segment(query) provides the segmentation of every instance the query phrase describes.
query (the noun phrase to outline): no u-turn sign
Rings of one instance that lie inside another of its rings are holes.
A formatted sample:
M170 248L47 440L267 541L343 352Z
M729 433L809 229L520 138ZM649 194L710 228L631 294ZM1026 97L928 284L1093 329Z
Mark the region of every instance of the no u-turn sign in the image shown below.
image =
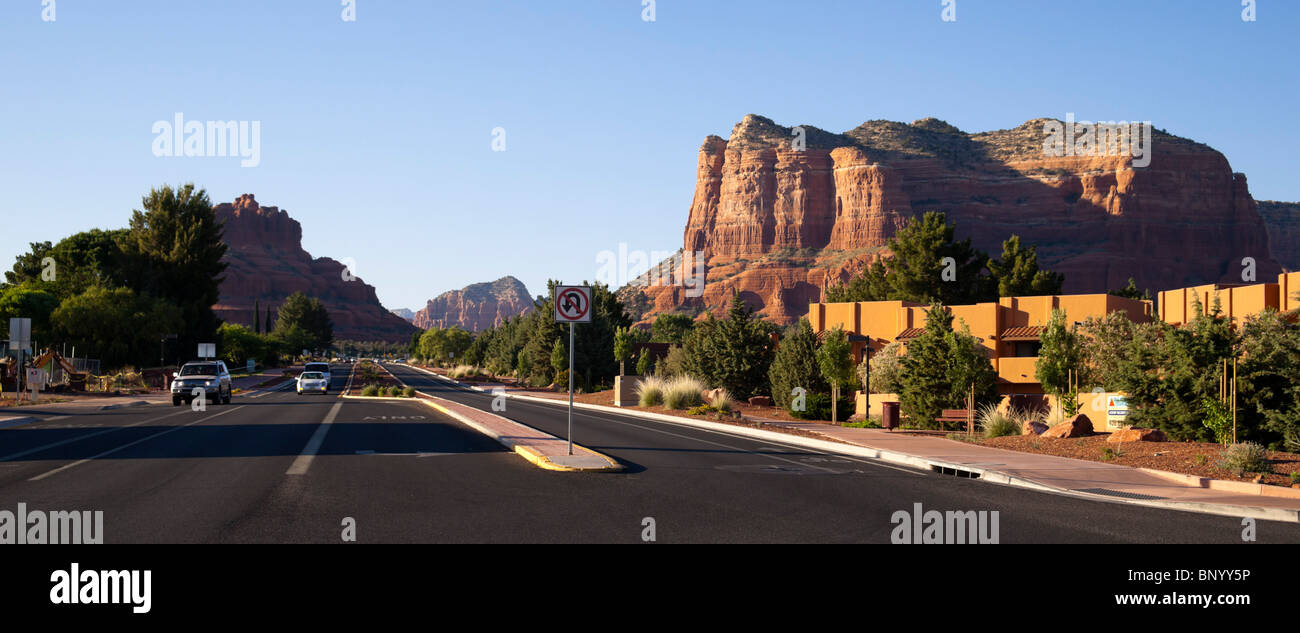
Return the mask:
M591 299L592 295L590 286L556 286L554 297L555 318L557 322L578 323L591 323Z

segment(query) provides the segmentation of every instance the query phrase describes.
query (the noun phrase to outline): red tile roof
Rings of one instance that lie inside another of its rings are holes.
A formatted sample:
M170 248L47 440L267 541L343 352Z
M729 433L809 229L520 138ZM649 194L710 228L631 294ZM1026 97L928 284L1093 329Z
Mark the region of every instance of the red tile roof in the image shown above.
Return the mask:
M1045 330L1045 326L1021 326L1008 328L1002 331L999 338L1003 341L1038 341Z

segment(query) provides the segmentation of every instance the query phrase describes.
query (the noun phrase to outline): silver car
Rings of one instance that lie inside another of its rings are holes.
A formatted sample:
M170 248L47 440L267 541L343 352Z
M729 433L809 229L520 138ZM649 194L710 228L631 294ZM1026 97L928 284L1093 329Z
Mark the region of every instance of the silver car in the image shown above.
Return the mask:
M232 384L230 375L224 362L219 360L213 361L198 361L187 363L177 372L171 386L173 406L179 406L183 400L187 404L200 397L215 404L229 404L232 397ZM200 389L199 395L195 395L195 389Z

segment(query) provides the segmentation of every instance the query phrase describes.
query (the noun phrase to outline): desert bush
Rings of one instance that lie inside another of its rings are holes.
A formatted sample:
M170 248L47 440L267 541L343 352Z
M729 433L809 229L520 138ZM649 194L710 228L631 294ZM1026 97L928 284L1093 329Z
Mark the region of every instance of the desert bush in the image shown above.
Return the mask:
M709 405L717 411L725 413L731 412L735 405L735 401L732 397L729 392L723 389L710 398Z
M706 387L698 380L689 376L678 376L669 381L664 387L663 400L665 408L680 410L685 409L703 404L702 392Z
M665 380L657 376L650 376L643 379L637 386L638 402L640 406L650 407L659 405L663 403Z
M402 393L403 397L415 397L416 390L412 387L408 386L403 388Z
M361 390L361 395L371 397L379 395L379 388L375 385L367 385Z
M805 396L805 411L789 410L792 416L800 419L813 420L830 420L832 415L831 396L825 393L810 393ZM852 397L841 397L838 406L838 411L850 412L854 411L856 405Z
M1253 442L1243 442L1229 445L1224 451L1218 463L1219 467L1239 475L1249 472L1267 472L1271 470L1265 448L1260 444Z
M1003 413L996 404L986 404L977 411L978 424L986 438L993 438L1006 436L1021 435L1023 426L1023 418L1014 409Z

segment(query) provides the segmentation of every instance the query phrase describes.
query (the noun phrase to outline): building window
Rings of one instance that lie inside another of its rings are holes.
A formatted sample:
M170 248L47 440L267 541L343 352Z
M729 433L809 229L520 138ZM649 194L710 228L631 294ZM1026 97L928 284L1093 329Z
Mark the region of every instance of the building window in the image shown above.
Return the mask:
M1034 357L1038 356L1042 345L1040 341L1023 341L1014 343L1014 357Z

